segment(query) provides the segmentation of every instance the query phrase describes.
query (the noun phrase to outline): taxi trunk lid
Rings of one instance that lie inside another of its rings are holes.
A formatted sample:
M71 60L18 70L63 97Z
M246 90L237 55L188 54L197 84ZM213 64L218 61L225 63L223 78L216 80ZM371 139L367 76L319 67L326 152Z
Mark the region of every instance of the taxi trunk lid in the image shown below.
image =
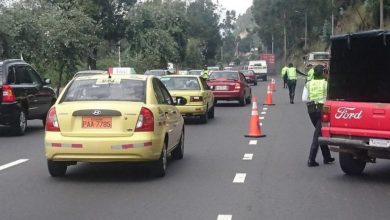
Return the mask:
M171 96L175 98L180 97L182 97L186 99L187 100L187 104L185 105L195 105L204 104L202 103L206 100L203 100L203 94L200 90L184 91L183 91L174 90L170 91ZM202 97L202 101L196 101L198 102L191 101L191 97Z
M64 102L56 106L56 112L62 136L83 137L92 137L132 136L134 132L140 111L143 106L143 103L131 102L124 102L114 101L106 103L103 103L95 101L90 101L86 102Z

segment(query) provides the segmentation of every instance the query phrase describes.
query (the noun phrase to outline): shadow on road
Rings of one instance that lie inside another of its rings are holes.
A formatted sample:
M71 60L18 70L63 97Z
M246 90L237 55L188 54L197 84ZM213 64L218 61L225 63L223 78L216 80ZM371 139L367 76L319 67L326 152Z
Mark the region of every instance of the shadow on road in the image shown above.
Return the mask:
M28 136L36 133L41 132L45 129L44 128L42 125L28 125L26 129L25 135L20 137ZM12 133L10 128L5 126L0 126L0 137L17 137Z
M353 182L354 184L359 183L380 183L389 184L390 182L390 163L386 163L388 164L374 164L370 167L364 171L363 170L363 174L359 175L346 175L346 174L335 177L336 180L339 181L351 183Z

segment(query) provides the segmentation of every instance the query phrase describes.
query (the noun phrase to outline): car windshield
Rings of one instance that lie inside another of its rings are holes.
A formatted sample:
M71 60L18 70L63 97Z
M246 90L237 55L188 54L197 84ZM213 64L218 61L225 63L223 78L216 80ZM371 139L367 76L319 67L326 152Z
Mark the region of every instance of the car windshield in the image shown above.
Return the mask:
M245 76L254 75L253 71L247 70L241 70L241 71Z
M212 79L217 79L234 80L238 80L238 73L236 72L212 72L209 77L209 79L214 80Z
M162 76L166 75L164 70L151 70L147 71L144 75L149 75L158 76Z
M202 70L190 70L189 73L189 75L201 75Z
M355 36L357 37L335 39L332 41L330 69L328 98L332 100L340 100L362 102L390 103L390 75L388 71L390 52L390 47L385 45L390 45L390 37L385 37L378 35L372 34L372 36Z
M116 78L112 79L102 78L97 79L78 79L74 80L64 95L63 102L78 101L127 101L144 102L145 98L145 82L140 80L124 79Z
M159 80L161 80L168 90L200 90L200 86L197 78L195 77L163 77Z

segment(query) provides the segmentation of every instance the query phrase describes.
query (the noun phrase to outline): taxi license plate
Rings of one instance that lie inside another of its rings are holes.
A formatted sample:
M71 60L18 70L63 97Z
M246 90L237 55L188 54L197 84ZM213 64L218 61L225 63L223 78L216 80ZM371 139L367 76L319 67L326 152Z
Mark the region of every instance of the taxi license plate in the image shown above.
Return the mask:
M112 128L112 117L110 116L86 116L82 117L82 128L86 128L103 129Z
M369 145L372 146L385 148L389 148L390 146L390 140L378 139L370 139L369 141Z
M228 87L226 86L216 86L216 90L228 90Z

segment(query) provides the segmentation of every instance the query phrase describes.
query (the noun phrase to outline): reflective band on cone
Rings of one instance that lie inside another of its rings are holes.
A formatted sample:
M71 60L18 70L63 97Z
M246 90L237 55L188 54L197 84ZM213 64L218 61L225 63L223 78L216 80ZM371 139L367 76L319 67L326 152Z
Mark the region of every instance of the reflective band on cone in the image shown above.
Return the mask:
M275 79L272 78L271 81L271 86L272 92L275 92L276 90L276 84Z
M258 138L267 136L261 134L261 128L259 119L258 114L259 116L258 112L256 99L254 96L252 99L252 104L253 102L252 108L249 125L248 134L244 137Z

